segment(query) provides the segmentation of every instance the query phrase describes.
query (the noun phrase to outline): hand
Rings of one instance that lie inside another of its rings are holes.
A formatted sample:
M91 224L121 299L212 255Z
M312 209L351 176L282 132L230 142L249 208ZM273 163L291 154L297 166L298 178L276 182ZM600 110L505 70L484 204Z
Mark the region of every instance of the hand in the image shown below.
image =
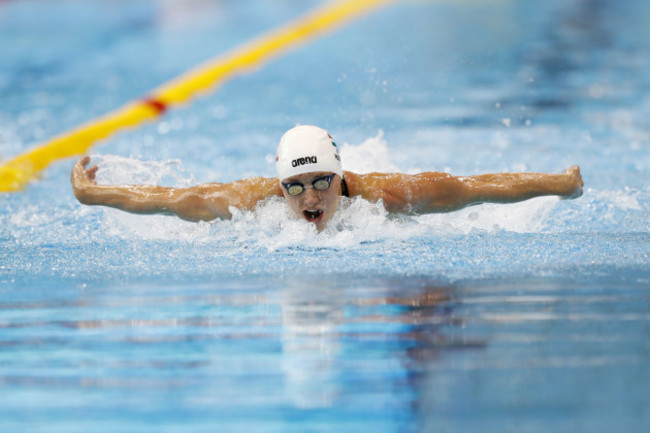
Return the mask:
M95 179L98 166L96 165L87 168L90 161L90 156L84 156L75 164L72 170L70 179L74 195L82 204L88 193L89 188L97 184Z
M567 177L568 187L569 193L564 197L570 199L577 198L582 196L584 183L581 174L580 169L577 165L573 165L565 171L564 175Z

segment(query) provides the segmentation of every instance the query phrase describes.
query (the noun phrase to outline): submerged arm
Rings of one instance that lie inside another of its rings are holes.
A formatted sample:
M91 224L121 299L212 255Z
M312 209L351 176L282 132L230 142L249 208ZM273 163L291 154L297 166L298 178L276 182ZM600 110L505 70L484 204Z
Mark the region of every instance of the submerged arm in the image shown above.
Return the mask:
M497 203L510 203L547 195L556 195L567 198L579 197L582 193L583 183L578 166L573 166L561 174L527 173L508 173L492 174L464 177L457 177L444 173L427 172L415 175L395 174L375 174L363 175L345 174L351 185L351 195L360 195L372 201L383 200L386 207L390 212L411 213L429 213L454 211L470 205L488 202Z
M265 178L253 178L225 184L212 183L199 185L188 188L177 188L149 185L99 185L95 182L96 166L86 169L91 158L85 157L75 164L71 174L71 181L74 194L82 204L107 206L133 213L144 214L171 214L190 221L210 220L218 218L227 219L231 217L229 207L244 209L251 209L260 201L269 196L279 194L277 180Z

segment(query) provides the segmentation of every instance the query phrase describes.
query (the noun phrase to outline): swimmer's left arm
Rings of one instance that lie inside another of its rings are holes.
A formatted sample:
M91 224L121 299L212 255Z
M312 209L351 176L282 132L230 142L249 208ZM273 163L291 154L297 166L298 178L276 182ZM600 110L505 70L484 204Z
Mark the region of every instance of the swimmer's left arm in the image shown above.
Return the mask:
M450 175L445 173L429 172L412 175L398 173L384 174L376 173L361 175L345 173L351 195L359 195L371 201L375 202L381 199L389 212L402 213L426 213L449 212L471 205L488 202L499 203L510 203L546 195L556 195L566 198L579 197L582 193L583 182L578 166L572 166L561 174L527 173L502 173L463 177Z

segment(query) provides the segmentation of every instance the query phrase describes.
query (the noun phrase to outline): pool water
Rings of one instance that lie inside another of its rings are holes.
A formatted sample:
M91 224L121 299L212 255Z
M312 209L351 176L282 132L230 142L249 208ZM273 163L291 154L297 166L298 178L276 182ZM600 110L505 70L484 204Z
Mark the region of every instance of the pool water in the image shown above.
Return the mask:
M274 151L281 133L298 123L326 127L339 144L345 169L358 172L435 170L464 175L506 171L557 172L579 163L585 182L584 195L575 201L545 197L511 205L480 205L445 215L395 216L364 200L344 200L335 219L322 234L305 222L292 220L280 199L270 199L253 212L235 213L233 220L194 224L165 216L140 216L78 204L67 182L74 159L55 163L21 193L0 195L0 431L78 432L253 431L646 432L650 426L650 106L650 3L627 0L488 1L395 1L291 51L151 123L115 135L96 144L91 151L101 183L152 183L184 186L200 182L229 181L252 175L274 176ZM193 67L309 11L321 1L48 1L0 1L0 160L4 160L135 99Z

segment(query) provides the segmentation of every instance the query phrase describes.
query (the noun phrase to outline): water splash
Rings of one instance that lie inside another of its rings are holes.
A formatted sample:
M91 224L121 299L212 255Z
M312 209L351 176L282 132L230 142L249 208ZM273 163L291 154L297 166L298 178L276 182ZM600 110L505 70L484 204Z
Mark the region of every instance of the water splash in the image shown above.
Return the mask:
M99 168L97 172L97 182L101 184L134 184L167 185L181 187L188 187L195 183L193 176L183 169L181 161L177 160L157 161L145 161L134 158L129 158L113 155L92 155L92 164L97 164Z
M229 221L222 221L216 224L219 228L218 236L236 236L238 244L247 245L253 244L269 250L278 250L288 248L300 248L317 249L321 248L344 249L371 242L380 242L387 239L405 239L423 232L416 221L406 217L389 215L381 203L374 204L360 198L342 198L338 211L325 229L317 233L315 226L302 219L294 218L281 198L274 197L261 204L252 212L233 211L233 219Z
M375 172L398 172L401 170L393 163L393 159L389 151L387 143L383 137L383 131L380 130L376 136L367 139L359 145L355 145L344 143L341 148L340 152L343 164L345 170L361 174Z

